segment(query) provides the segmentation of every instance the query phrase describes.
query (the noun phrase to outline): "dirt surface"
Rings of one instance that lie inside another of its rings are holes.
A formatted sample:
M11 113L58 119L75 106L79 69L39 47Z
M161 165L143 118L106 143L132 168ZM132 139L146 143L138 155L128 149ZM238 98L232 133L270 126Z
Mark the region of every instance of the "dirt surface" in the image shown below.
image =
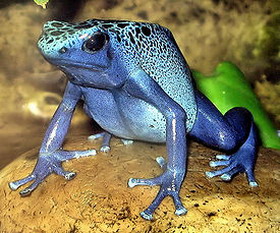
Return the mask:
M183 184L181 192L182 201L189 211L187 215L179 217L174 215L174 207L171 199L167 197L156 211L154 221L145 221L139 215L150 203L157 193L158 187L147 187L139 186L132 189L127 187L127 180L131 177L154 177L162 172L155 161L156 156L165 156L165 146L138 142L125 147L117 138L112 141L112 151L107 154L100 153L96 156L74 160L64 163L65 169L77 172L77 177L71 181L66 181L62 178L55 175L50 176L29 197L21 198L17 191L11 191L6 183L25 176L31 172L36 162L37 148L24 154L0 171L0 232L6 233L21 232L60 232L92 232L96 233L105 232L196 232L280 232L279 200L280 194L280 155L279 151L260 149L256 170L256 176L260 187L250 189L244 176L239 174L231 183L222 182L218 178L210 180L205 177L204 172L210 170L208 163L218 152L206 148L195 143L191 143L187 177ZM65 149L75 150L80 149L99 148L100 141L91 142L80 136L71 138L65 145Z

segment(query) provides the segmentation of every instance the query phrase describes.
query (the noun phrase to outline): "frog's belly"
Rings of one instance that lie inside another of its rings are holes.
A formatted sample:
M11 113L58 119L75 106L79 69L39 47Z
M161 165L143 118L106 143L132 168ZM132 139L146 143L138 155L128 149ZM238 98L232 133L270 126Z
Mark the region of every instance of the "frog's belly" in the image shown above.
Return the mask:
M165 142L166 136L166 122L165 118L157 109L143 101L132 97L115 95L105 90L95 90L85 94L85 110L103 129L114 135L122 138L155 142Z
M134 139L155 142L165 142L166 138L166 122L165 118L162 113L161 113L154 107L147 103L142 100L128 97L126 100L122 98L118 106L121 116L122 114L122 119L126 127L127 131L131 132Z

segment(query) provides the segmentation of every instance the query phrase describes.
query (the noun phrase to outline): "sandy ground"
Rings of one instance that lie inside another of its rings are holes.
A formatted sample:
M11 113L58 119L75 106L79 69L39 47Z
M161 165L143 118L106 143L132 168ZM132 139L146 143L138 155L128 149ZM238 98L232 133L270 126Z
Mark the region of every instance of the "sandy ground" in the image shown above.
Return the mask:
M279 151L260 149L256 170L256 177L260 186L256 188L249 187L244 176L239 174L231 183L221 182L219 178L210 180L205 177L204 172L210 170L208 163L218 152L206 148L195 143L191 143L187 177L184 182L180 193L183 202L189 211L185 216L178 217L173 214L174 210L171 198L166 198L155 213L155 219L151 222L143 220L139 215L149 204L156 195L158 187L136 187L132 189L127 187L127 180L131 177L154 177L162 172L154 160L158 156L165 156L165 146L138 142L128 146L123 146L119 139L114 139L112 149L108 154L100 153L96 156L74 160L63 164L66 169L78 172L77 177L71 181L66 181L62 178L55 175L49 176L29 197L21 198L17 191L11 191L7 185L9 181L23 177L30 173L36 161L37 148L24 154L0 171L0 193L1 197L0 208L0 228L2 233L27 232L73 232L77 233L90 232L98 233L103 232L169 232L183 233L188 232L268 232L275 233L280 231L280 216L279 211L280 181L279 172L280 168ZM66 143L65 149L78 149L99 148L100 141L91 142L86 140L86 137L74 137Z

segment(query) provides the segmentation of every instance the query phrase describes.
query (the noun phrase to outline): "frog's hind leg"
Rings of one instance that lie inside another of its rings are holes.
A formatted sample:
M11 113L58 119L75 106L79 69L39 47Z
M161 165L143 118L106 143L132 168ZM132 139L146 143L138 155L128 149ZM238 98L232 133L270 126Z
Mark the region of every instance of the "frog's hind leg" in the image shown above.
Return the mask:
M241 172L245 172L250 186L253 187L258 186L258 185L255 179L254 172L254 168L256 157L256 146L254 141L255 127L256 126L252 125L249 135L247 139L240 148L231 155L233 156L219 155L215 157L219 160L210 162L210 167L226 166L225 168L218 170L210 172L206 172L206 175L210 178L217 176L220 176L221 179L225 181L230 181L234 175Z
M210 167L226 166L222 169L210 172L206 172L206 176L210 177L220 176L222 180L227 181L231 180L234 175L245 171L250 186L257 186L254 174L254 167L256 159L258 137L251 113L246 108L234 108L222 115L208 99L200 93L197 93L196 98L197 96L198 111L197 120L190 134L193 137L204 144L224 151L232 155L219 155L216 157L219 161L210 161Z
M113 135L105 131L103 132L91 135L88 138L88 140L96 140L100 138L103 138L102 144L100 148L100 151L105 153L110 151L111 150L110 143L112 136ZM121 139L122 143L125 145L129 145L133 144L134 141L129 139Z
M91 135L88 138L88 140L96 140L100 138L103 138L102 144L100 148L101 153L102 152L106 152L105 153L110 151L111 147L110 148L110 143L112 136L113 135L109 133L104 131L104 132L99 133Z

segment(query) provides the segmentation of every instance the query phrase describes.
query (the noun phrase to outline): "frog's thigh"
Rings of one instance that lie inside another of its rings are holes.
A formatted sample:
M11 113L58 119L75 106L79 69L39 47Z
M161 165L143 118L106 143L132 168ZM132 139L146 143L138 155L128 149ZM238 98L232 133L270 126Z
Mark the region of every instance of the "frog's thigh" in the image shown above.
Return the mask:
M205 144L222 150L229 151L235 148L239 145L243 143L248 135L250 129L252 118L250 113L245 109L239 108L235 108L229 111L223 116L216 107L204 96L201 93L197 92L197 102L198 108L197 119L191 131L190 132L190 136L194 137L199 141Z

